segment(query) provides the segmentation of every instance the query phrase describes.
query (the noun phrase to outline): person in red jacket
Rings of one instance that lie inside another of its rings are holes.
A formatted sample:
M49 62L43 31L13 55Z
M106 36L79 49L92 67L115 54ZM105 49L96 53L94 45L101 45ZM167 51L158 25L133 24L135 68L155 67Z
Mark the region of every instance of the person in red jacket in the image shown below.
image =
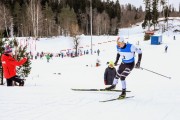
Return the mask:
M27 60L27 58L26 57L19 61L17 61L14 57L13 59L12 49L8 46L6 46L5 49L4 54L2 54L1 59L3 70L4 78L6 78L7 86L13 86L13 81L17 82L18 84L19 82L19 86L23 86L24 84L24 80L19 78L20 77L16 75L16 66L20 66L24 64Z

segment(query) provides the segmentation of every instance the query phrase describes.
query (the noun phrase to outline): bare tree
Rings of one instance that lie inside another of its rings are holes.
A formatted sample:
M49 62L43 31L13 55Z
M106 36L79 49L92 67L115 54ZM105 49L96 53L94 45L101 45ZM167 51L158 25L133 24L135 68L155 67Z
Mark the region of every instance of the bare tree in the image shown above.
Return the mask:
M110 19L108 14L104 11L101 16L103 17L101 17L102 23L103 34L107 34L105 35L109 34L109 32L111 28L110 23ZM116 23L116 22L115 21L115 23Z
M34 37L37 37L39 34L39 27L40 19L42 23L42 12L41 5L39 0L31 0L28 7L27 12L30 18L29 18L31 22L32 26L32 29Z
M9 33L8 30L11 25L12 16L11 15L9 9L8 10L4 4L3 4L1 5L0 6L0 16L3 16L1 17L0 18L0 28L2 31L5 30L8 37L9 37Z
M80 38L78 34L81 34L79 32L79 28L77 23L75 22L71 24L70 27L71 36L73 37L73 41L75 50L75 56L79 55L78 54L78 49L80 42Z
M115 34L117 32L115 32L117 28L117 24L118 20L116 16L115 18L111 19L111 25L110 29L111 33L108 34Z
M95 34L100 35L104 34L108 34L108 33L110 30L110 19L108 15L105 11L100 14L100 12L99 14L95 8L93 15L94 13L93 22L93 30Z
M75 50L75 56L78 56L78 49L80 42L80 37L77 35L73 37L74 46Z
M93 13L95 17L94 16L93 25L93 30L95 34L100 35L102 31L101 32L101 28L102 24L101 15L96 12Z
M164 13L165 8L166 4L166 0L160 0L160 7L162 4L162 12L163 18L165 16Z

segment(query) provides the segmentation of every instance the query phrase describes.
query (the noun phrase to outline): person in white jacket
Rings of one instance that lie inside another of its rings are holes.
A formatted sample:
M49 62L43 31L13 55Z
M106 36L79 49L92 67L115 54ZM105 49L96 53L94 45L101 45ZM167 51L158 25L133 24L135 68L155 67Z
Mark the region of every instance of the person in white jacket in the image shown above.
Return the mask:
M130 73L134 67L134 64L136 68L140 68L141 59L142 57L142 53L141 49L138 48L133 45L134 44L126 43L124 42L124 38L122 37L118 37L117 40L117 53L118 51L115 63L116 66L120 57L121 57L122 61L118 68L116 76L113 81L113 83L110 87L104 88L107 90L115 89L116 85L117 83L118 85L118 81L120 77L120 79L122 84L122 92L119 97L120 98L125 98L126 96L126 82L125 80L126 78ZM135 53L138 53L138 59L136 65L135 64Z

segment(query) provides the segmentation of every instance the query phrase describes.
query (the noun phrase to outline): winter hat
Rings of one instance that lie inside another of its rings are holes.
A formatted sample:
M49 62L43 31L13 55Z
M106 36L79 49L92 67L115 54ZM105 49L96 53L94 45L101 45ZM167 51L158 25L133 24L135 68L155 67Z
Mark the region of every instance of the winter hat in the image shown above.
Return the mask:
M124 42L124 37L118 37L117 40L117 42Z
M10 46L6 46L4 52L4 53L8 53L12 52L12 48L11 50Z
M114 67L114 62L112 61L110 61L109 64L110 67Z

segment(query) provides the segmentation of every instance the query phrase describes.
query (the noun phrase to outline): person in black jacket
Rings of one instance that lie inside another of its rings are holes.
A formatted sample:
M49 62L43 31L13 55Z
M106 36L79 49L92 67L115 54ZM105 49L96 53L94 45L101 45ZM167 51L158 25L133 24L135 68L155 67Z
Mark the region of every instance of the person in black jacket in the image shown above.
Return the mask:
M113 83L113 81L116 75L116 70L114 66L114 62L110 61L107 68L105 69L104 76L104 84L107 85L112 85Z

